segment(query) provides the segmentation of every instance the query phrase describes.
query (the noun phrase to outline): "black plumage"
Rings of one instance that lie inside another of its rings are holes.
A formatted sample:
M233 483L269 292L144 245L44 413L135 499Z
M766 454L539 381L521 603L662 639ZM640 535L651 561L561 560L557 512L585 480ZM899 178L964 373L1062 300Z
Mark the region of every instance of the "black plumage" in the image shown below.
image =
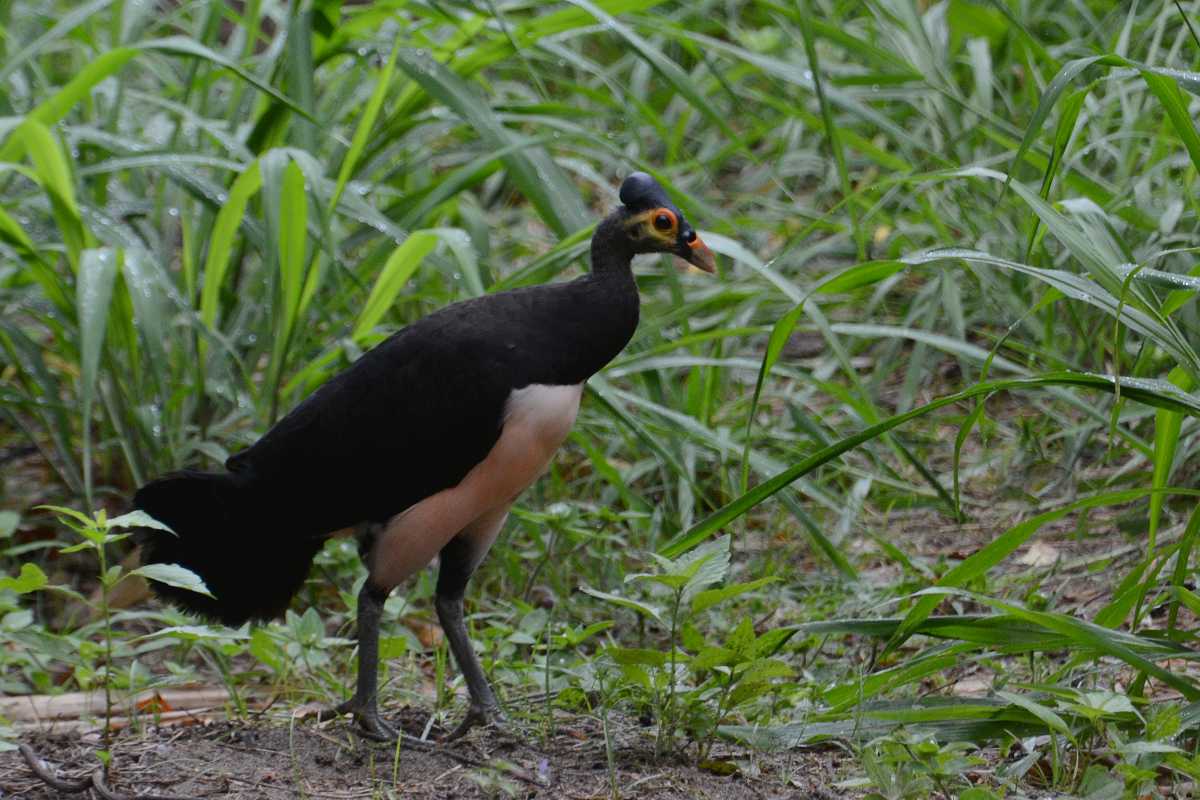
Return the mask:
M178 536L158 535L145 539L144 561L182 564L200 575L213 593L212 598L155 584L157 590L185 609L231 624L280 614L305 579L313 557L331 532L353 525L383 527L400 513L459 483L492 452L504 430L506 407L516 391L533 386L566 387L581 384L622 350L638 325L639 298L629 262L638 252L672 252L711 272L713 257L660 187L648 174L634 173L621 186L622 205L599 224L591 242L592 272L571 282L517 289L453 304L407 326L371 350L308 397L250 447L228 459L225 473L179 472L148 483L137 492L133 504L174 528ZM472 694L472 711L495 703L461 626L461 595L478 557L464 538L443 546L438 609L454 648ZM360 683L354 699L343 710L356 712L371 733L390 734L374 714L374 635L383 598L394 587L377 579L383 565L368 563L370 576L360 600Z

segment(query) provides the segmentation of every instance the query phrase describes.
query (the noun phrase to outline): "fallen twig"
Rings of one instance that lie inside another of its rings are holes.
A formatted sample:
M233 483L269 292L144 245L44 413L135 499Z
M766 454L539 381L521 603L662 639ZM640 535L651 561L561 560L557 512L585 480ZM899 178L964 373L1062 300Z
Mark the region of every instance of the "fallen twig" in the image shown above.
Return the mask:
M79 794L92 790L104 800L197 800L197 798L175 795L146 794L126 795L113 790L105 783L104 768L96 768L89 777L73 780L64 780L55 775L45 761L27 744L19 744L19 751L32 772L41 780L56 791L71 794Z
M48 766L36 753L31 747L25 744L19 744L19 751L32 772L45 783L57 791L68 793L79 793L87 790L93 785L90 777L72 781L62 780L51 772Z

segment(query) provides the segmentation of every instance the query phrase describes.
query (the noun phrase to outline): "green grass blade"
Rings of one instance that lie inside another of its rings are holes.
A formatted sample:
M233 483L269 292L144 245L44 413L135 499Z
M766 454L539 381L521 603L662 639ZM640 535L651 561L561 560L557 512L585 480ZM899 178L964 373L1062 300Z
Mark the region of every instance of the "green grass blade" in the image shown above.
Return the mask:
M674 557L694 547L714 535L724 526L730 523L796 480L843 454L903 424L951 404L995 392L1042 388L1052 386L1071 386L1113 393L1120 382L1122 394L1153 406L1169 408L1200 416L1200 399L1190 397L1169 384L1147 381L1115 380L1111 377L1081 373L1060 372L1025 378L983 382L963 391L943 397L903 413L895 415L820 450L740 496L662 546L659 551L663 556Z
M1071 60L1062 66L1043 92L1038 104L1012 159L1004 183L1005 189L1010 185L1019 165L1023 162L1026 153L1040 134L1043 126L1062 94L1075 78L1090 66L1101 61L1105 56L1093 56ZM998 7L1004 5L997 2Z
M72 9L58 18L54 25L44 33L4 60L0 67L0 85L5 85L12 74L53 42L64 37L112 4L115 0L91 0L93 1ZM5 39L11 34L6 32Z
M203 272L203 286L200 305L200 318L210 329L215 327L220 309L220 298L234 246L234 241L242 221L248 201L262 186L262 177L259 161L256 160L234 180L229 191L227 200L218 213L211 231Z
M136 47L142 50L164 52L199 58L230 71L246 82L311 122L319 123L307 110L267 83L256 77L229 59L194 40L183 36L171 36L137 43Z
M1157 490L1162 490L1167 487L1175 460L1183 417L1180 412L1157 408L1155 417L1154 462L1152 480L1152 487ZM1153 495L1150 499L1148 530L1148 549L1152 554L1156 547L1158 526L1166 496L1162 493ZM1186 392L1191 392L1196 386L1194 378L1182 369L1177 367L1169 374L1169 380Z
M843 199L852 195L852 187L846 160L838 127L833 118L833 111L824 89L824 80L815 43L810 16L811 2L797 14L800 25L806 55L824 126L824 134L836 166ZM856 244L860 261L866 259L866 239L859 223L855 203L848 203L846 208L850 216L851 227Z
M76 286L77 315L79 322L80 379L79 391L82 425L82 450L81 459L85 496L88 508L93 508L93 446L91 434L92 412L96 397L101 358L119 263L118 253L110 248L84 250L81 254Z
M403 287L420 266L425 257L432 252L438 241L437 235L428 231L416 231L393 251L379 274L363 308L356 321L351 336L358 341L372 331L392 306Z
M965 597L1060 633L1082 646L1116 658L1142 672L1149 674L1176 690L1191 702L1200 699L1200 688L1191 680L1181 674L1171 672L1136 652L1122 641L1112 630L1060 613L1033 611L1016 604L960 590L936 587L924 591L936 595L953 595Z
M1012 527L943 575L937 582L937 587L963 587L998 565L1045 525L1078 510L1125 504L1146 496L1149 492L1143 489L1133 489L1092 496L1035 516ZM930 615L943 598L937 595L926 595L915 604L887 644L883 655L891 653L909 639L923 620Z
M78 266L81 251L92 244L91 236L84 227L67 160L61 148L47 127L35 119L26 119L19 127L15 135L19 140L34 166L35 173L50 201L54 217L67 248L69 259L73 268Z
M394 72L400 46L398 41L394 46L384 67L375 83L375 87L359 121L348 149L343 157L338 173L336 185L329 205L331 209L336 207L347 185L357 166L388 92Z
M562 237L586 227L591 221L577 192L544 148L531 145L528 152L511 152L502 158L512 179L538 210L544 221ZM397 54L399 66L431 96L443 103L471 125L485 143L495 147L507 147L521 138L506 128L485 101L457 75L422 51L400 49Z

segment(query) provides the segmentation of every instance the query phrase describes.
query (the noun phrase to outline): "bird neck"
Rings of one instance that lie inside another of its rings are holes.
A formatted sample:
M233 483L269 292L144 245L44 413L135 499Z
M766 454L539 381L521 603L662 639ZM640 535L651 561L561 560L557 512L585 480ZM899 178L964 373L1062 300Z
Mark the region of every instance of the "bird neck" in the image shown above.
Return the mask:
M626 214L622 209L618 209L600 222L593 235L591 242L591 270L594 276L607 278L632 276L631 263L634 253L632 246L623 229Z

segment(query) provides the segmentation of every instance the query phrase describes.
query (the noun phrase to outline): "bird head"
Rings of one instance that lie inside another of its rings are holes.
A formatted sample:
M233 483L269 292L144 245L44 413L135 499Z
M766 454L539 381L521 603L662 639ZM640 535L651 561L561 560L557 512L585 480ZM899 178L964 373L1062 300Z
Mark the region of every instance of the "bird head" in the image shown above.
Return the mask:
M655 179L647 173L635 172L627 177L621 185L619 196L625 210L624 224L626 233L636 253L670 253L708 273L716 273L715 257Z

